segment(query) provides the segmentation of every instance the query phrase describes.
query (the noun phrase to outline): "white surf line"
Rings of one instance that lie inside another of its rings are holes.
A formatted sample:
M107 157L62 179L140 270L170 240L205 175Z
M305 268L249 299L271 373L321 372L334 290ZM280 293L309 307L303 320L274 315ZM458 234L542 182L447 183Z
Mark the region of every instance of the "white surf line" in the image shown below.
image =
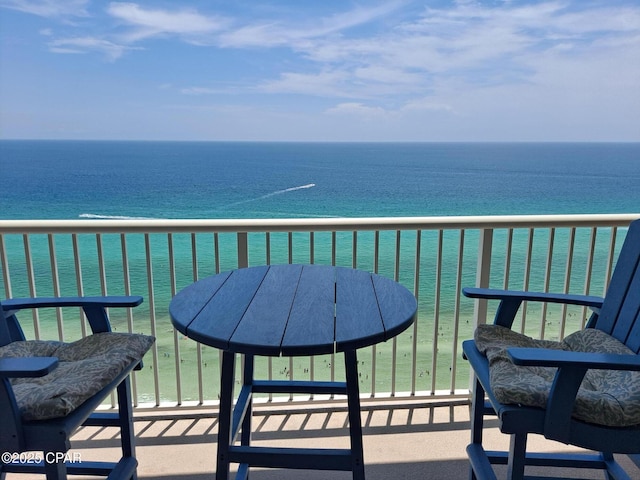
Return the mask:
M335 215L330 215L302 213L280 212L276 212L280 216L290 218L298 217L303 218L344 218L343 216ZM253 213L260 214L269 215L273 215L274 211L253 211Z
M95 219L123 220L152 220L155 218L147 217L135 217L131 216L109 215L103 215L97 214L83 213L78 216L78 218Z

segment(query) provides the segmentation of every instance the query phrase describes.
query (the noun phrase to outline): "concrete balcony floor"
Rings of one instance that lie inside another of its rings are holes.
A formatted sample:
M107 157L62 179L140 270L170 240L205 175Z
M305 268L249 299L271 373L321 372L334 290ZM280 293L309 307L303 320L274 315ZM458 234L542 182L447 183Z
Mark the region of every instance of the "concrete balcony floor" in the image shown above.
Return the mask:
M362 416L364 435L364 451L367 480L438 479L468 479L468 466L465 449L470 439L468 406L459 401L454 406L438 402L399 399L395 403L363 401ZM137 410L135 424L137 439L138 473L140 480L202 480L214 478L217 423L215 408L181 409ZM296 402L285 404L260 404L255 407L253 441L254 445L348 448L348 425L345 404L338 402L324 403ZM111 430L86 427L77 433L74 444L80 457L89 460L110 460L118 457L118 439ZM351 479L350 472L266 469L253 468L250 475L253 480L300 479L310 480L331 479ZM603 479L603 473L598 471L553 469L553 475L563 478ZM490 448L503 449L508 447L508 439L492 424L485 437ZM529 445L539 451L569 451L573 448L532 436ZM634 478L640 478L640 470L625 456L620 459ZM7 479L32 480L41 476L8 474ZM542 474L540 469L529 469L528 474ZM498 469L499 479L505 479L504 470Z

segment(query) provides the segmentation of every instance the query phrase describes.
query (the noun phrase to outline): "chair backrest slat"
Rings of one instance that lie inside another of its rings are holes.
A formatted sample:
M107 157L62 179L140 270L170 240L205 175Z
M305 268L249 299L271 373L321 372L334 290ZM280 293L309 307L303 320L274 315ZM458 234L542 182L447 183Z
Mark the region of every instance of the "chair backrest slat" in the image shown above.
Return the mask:
M633 333L640 328L640 323L637 322L640 309L640 267L636 265L636 270L634 276L631 280L624 302L621 308L620 313L612 335L619 339L625 338L624 343L629 346L629 340Z
M637 353L640 348L640 220L636 220L630 225L622 248L597 322L595 327L613 336L628 346Z
M640 354L640 328L636 328L632 330L630 334L626 343L628 347L636 353ZM635 325L640 325L640 310L635 317Z

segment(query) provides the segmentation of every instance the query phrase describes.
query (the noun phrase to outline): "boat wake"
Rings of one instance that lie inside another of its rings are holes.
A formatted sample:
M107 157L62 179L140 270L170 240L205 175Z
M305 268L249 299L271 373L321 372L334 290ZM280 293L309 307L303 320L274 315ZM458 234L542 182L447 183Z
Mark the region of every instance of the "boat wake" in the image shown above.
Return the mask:
M316 183L311 183L307 184L274 191L270 193L254 198L249 199L236 202L217 208L217 210L261 200L271 197L284 194L295 191L309 189L315 187ZM107 215L88 213L81 213L78 218L87 219L96 219L119 220L151 220L156 219L150 217L115 215Z
M316 186L316 184L312 183L310 184L304 185L285 189L276 191L262 196L256 199L257 200L266 198L277 195L299 190L312 188Z
M309 184L303 185L284 189L275 191L255 198L244 200L226 205L224 208L243 204L256 201L283 194L299 190L308 189L315 187L316 185L314 182Z

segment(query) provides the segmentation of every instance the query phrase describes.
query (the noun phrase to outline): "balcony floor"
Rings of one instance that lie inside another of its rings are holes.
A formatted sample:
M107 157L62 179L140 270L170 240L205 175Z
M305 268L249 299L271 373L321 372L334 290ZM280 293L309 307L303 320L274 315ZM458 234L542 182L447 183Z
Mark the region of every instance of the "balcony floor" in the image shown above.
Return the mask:
M363 401L362 411L366 475L368 480L407 479L468 479L468 464L466 459L465 448L469 440L469 411L467 405L446 406L441 402L414 401L382 402ZM217 419L215 410L201 408L190 410L182 408L136 412L138 472L140 480L210 480L215 469L215 458ZM344 403L297 403L281 405L258 405L254 414L254 429L253 442L255 445L348 448L348 426ZM78 433L74 444L83 460L109 460L118 456L118 442L112 431L86 427ZM351 479L351 474L347 472L264 469L251 469L252 480L297 479L304 475L305 480L336 479ZM529 443L539 451L561 450L568 451L568 447L533 436ZM506 448L509 440L495 428L491 428L486 437L491 448ZM553 473L559 476L602 479L602 472L585 470L571 472L555 469ZM626 456L620 459L632 474L640 478L640 472ZM7 479L29 480L40 476L8 474ZM499 478L504 478L504 472L499 470Z

